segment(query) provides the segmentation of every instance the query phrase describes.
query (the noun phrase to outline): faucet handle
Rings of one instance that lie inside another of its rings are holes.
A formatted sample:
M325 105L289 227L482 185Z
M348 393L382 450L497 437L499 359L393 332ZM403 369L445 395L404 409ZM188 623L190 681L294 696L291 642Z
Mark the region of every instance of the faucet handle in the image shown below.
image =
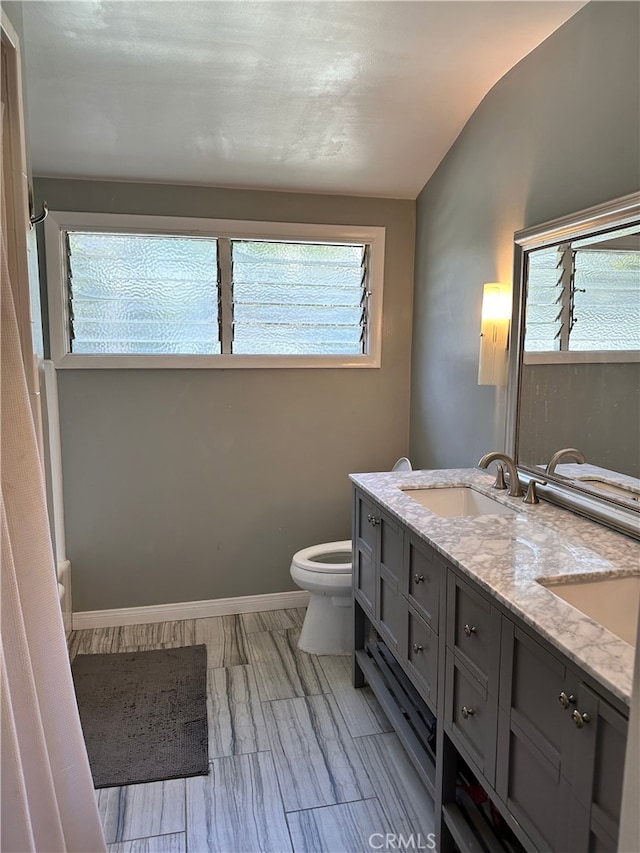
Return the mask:
M547 481L543 480L538 480L533 478L529 480L525 497L523 498L523 502L527 504L537 504L540 502L537 494L536 484L543 485L547 485Z
M503 465L499 464L496 471L496 478L492 488L498 490L506 490L507 486L505 480L505 474Z

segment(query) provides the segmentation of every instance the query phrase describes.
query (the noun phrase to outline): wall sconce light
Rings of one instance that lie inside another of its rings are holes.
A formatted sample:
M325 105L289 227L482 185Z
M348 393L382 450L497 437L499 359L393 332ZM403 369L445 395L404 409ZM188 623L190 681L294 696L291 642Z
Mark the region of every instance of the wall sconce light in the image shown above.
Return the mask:
M486 283L483 290L482 314L478 381L478 385L506 385L508 372L508 348L510 321L512 312L511 295L511 288L507 285L496 283Z

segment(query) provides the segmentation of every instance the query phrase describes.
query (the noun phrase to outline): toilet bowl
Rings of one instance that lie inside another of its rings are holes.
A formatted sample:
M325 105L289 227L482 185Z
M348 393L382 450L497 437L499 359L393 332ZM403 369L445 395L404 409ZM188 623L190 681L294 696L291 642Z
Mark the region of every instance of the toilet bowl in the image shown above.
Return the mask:
M351 608L352 562L351 539L312 546L294 554L290 570L291 577L297 585L310 593L309 603L297 647L304 651L315 654L348 654L352 647L351 633L352 629L350 615Z
M350 654L353 646L351 610L352 606L352 540L343 540L313 546L297 552L293 557L290 570L291 577L299 587L309 591L310 598L298 644L301 650L318 655L335 654ZM392 471L412 471L411 462L403 456L393 467Z

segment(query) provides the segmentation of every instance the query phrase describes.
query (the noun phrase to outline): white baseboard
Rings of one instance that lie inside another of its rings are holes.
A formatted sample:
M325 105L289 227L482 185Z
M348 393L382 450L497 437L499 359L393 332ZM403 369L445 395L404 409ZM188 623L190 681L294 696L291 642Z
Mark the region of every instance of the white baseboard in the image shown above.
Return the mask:
M303 607L308 606L309 594L305 589L285 592L229 598L165 604L106 610L73 612L72 623L74 630L161 622L273 610Z

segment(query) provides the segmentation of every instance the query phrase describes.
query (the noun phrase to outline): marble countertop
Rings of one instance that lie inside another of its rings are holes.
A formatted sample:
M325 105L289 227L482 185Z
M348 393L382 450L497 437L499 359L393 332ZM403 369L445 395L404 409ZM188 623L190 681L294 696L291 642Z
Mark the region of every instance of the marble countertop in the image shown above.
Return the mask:
M637 541L543 501L535 505L525 505L521 498L510 498L506 491L492 490L494 475L477 469L447 469L419 471L352 474L350 480L431 545L452 563L620 699L629 706L632 692L634 648L607 629L573 607L538 582L545 579L570 580L580 575L603 578L640 573L640 545ZM515 510L513 515L490 515L460 518L442 518L421 505L404 491L412 488L468 486Z

